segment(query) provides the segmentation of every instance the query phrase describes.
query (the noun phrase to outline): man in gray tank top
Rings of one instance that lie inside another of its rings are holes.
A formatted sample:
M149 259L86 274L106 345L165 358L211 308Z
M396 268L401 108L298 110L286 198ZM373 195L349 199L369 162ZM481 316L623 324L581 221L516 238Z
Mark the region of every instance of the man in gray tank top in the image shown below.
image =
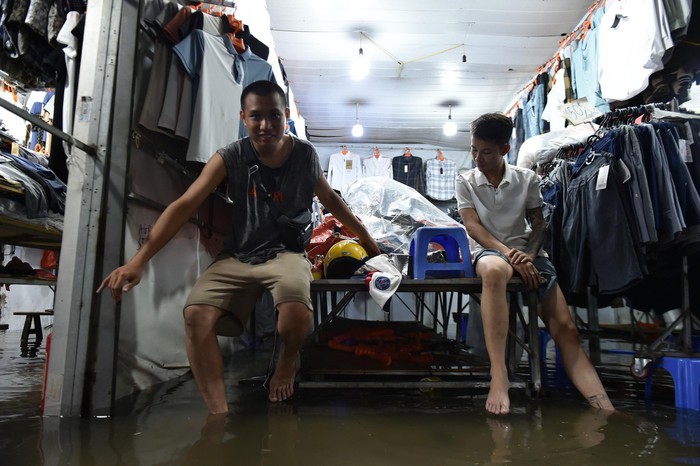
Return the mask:
M358 236L362 245L371 257L380 253L377 243L330 186L322 173L316 152L312 145L284 132L289 113L284 92L277 84L269 81L258 81L246 87L241 94L241 117L250 136L219 149L207 162L200 175L181 197L168 206L156 222L144 245L129 262L110 273L98 288L98 293L107 287L116 301L120 301L122 294L138 284L146 264L180 229L222 181L227 180L229 193L233 200L232 224L226 237L224 250L196 282L184 307L187 353L196 382L211 414L228 412L224 386L222 357L216 333L234 336L241 333L257 299L265 288L271 292L278 314L278 329L282 344L276 367L269 384L269 399L276 403L292 396L298 354L312 322L310 293L311 269L304 252L293 251L282 243L277 218L283 214L291 217L310 207L314 194L335 217Z

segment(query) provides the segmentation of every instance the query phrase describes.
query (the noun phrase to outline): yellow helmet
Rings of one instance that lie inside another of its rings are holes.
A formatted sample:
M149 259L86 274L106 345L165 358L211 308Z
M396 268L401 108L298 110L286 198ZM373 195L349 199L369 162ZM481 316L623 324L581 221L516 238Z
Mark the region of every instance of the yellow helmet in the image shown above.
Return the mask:
M364 248L353 240L342 240L332 246L328 251L324 259L324 274L326 278L350 278L357 269L364 264L368 256Z

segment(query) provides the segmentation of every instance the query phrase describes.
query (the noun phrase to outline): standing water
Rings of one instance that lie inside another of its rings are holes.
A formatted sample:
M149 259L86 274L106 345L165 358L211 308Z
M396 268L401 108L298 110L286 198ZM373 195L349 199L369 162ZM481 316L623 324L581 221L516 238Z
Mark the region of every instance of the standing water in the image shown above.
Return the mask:
M672 384L667 376L654 381L654 404L644 402L644 383L629 376L630 354L604 351L599 370L618 411L610 415L587 407L578 392L563 390L545 390L542 397L533 401L517 390L511 390L512 413L498 418L484 412L485 392L396 390L301 389L289 403L269 404L262 388L238 384L239 379L264 373L269 354L236 353L225 370L231 413L224 416L208 416L192 378L186 377L144 393L117 408L119 413L110 419L40 417L39 410L45 353L41 347L35 357L20 357L19 332L0 332L0 464L9 466L30 465L379 465L551 464L555 465L700 464L700 412L674 409Z

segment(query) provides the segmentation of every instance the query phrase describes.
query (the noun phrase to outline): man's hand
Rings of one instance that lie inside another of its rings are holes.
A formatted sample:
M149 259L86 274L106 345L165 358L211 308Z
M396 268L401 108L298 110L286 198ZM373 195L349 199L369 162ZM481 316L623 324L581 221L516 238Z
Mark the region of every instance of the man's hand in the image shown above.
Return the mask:
M513 268L520 276L526 284L528 288L533 289L537 289L543 282L544 284L544 279L536 268L532 262L524 262L526 263L515 264L513 263L511 264Z
M372 257L382 254L376 242L373 238L369 237L367 238L360 238L360 243L370 257Z
M513 248L508 251L507 256L510 261L512 265L517 265L526 263L530 262L530 263L534 261L534 257L527 253L517 249Z
M103 281L96 292L99 293L105 288L109 288L113 299L117 302L121 302L122 293L130 291L133 288L140 282L143 271L141 267L135 265L127 264L112 271Z

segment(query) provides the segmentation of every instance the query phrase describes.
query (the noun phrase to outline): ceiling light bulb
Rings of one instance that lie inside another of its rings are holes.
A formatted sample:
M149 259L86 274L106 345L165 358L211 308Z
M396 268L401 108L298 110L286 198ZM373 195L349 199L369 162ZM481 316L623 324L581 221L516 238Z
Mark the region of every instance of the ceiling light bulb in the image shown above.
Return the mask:
M362 136L364 132L363 127L358 120L352 128L352 136L358 138Z
M450 120L449 120L444 124L443 128L443 132L445 136L454 136L457 132L457 125L454 121Z
M356 122L354 126L352 128L352 134L353 136L358 138L362 136L364 132L363 127L360 123L359 116L359 103L356 103Z
M356 80L360 80L365 78L368 75L370 66L368 59L364 55L361 47L357 56L353 59L352 66L352 78Z
M448 120L444 123L443 128L443 134L446 136L454 136L457 132L457 124L452 120L451 115L451 106L450 104L449 109Z

